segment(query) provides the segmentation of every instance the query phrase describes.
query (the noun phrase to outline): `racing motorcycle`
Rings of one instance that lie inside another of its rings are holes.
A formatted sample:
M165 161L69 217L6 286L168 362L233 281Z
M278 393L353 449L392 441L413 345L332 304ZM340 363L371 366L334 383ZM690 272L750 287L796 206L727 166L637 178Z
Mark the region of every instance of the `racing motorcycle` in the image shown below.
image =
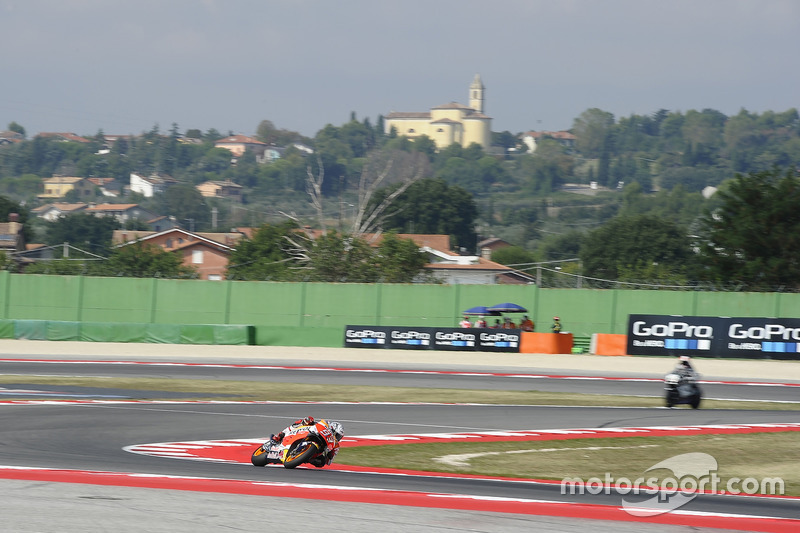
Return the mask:
M320 469L329 464L338 451L343 433L342 424L321 419L306 425L291 426L285 430L282 440L276 441L271 438L259 447L252 453L251 462L254 466L265 466L269 464L283 464L284 468L292 469L304 463L308 463Z
M670 408L679 404L688 404L694 409L699 408L702 396L701 390L696 381L696 375L691 371L676 371L666 375L664 379L665 387L665 401L666 407Z

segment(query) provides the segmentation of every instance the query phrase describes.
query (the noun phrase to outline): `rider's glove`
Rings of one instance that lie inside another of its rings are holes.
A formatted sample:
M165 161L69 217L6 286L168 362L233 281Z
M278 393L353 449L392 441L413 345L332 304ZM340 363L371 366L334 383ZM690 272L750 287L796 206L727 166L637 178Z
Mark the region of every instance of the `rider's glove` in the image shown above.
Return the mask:
M275 442L281 442L283 439L284 435L282 432L276 435L274 433L271 437L271 439Z

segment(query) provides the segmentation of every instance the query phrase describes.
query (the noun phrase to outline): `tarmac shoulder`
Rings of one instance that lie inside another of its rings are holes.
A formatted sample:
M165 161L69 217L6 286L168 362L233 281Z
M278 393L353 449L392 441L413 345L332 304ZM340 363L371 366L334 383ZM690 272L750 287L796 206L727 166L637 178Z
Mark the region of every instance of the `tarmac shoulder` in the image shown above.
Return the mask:
M675 361L666 357L622 356L602 356L583 354L523 354L491 352L433 351L392 350L386 349L279 346L180 345L170 344L105 343L11 339L0 339L0 358L85 360L98 361L114 360L129 361L189 361L207 363L253 364L296 364L345 368L388 368L429 370L476 370L494 372L515 372L569 375L593 375L659 377L670 371ZM785 383L800 383L800 361L705 358L694 358L694 366L704 380L771 381Z

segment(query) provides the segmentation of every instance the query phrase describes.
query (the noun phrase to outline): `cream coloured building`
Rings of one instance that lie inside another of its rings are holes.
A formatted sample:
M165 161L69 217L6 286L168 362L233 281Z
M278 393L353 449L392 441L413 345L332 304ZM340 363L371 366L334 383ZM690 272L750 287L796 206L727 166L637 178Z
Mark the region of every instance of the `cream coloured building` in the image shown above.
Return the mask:
M426 135L434 141L439 150L457 142L465 148L475 142L487 150L491 143L491 118L485 114L485 87L477 73L469 88L469 106L453 102L435 107L428 112L391 112L384 117L385 131L387 135L394 127L397 134L412 138Z

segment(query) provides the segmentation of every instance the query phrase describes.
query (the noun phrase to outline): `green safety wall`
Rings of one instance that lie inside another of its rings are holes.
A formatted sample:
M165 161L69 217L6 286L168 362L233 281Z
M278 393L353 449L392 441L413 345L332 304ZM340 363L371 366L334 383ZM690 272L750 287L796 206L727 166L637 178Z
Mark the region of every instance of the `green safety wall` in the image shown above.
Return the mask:
M452 285L295 283L107 278L11 274L5 271L0 272L0 337L42 338L147 342L241 343L243 337L259 345L342 346L345 325L362 325L451 327L457 324L463 310L474 306L513 302L527 307L538 331L547 331L555 314L560 316L565 330L577 336L589 336L593 333L626 333L629 314L800 318L800 294L776 293L744 293L571 289L540 289L534 285ZM231 331L209 329L209 326L231 326Z

